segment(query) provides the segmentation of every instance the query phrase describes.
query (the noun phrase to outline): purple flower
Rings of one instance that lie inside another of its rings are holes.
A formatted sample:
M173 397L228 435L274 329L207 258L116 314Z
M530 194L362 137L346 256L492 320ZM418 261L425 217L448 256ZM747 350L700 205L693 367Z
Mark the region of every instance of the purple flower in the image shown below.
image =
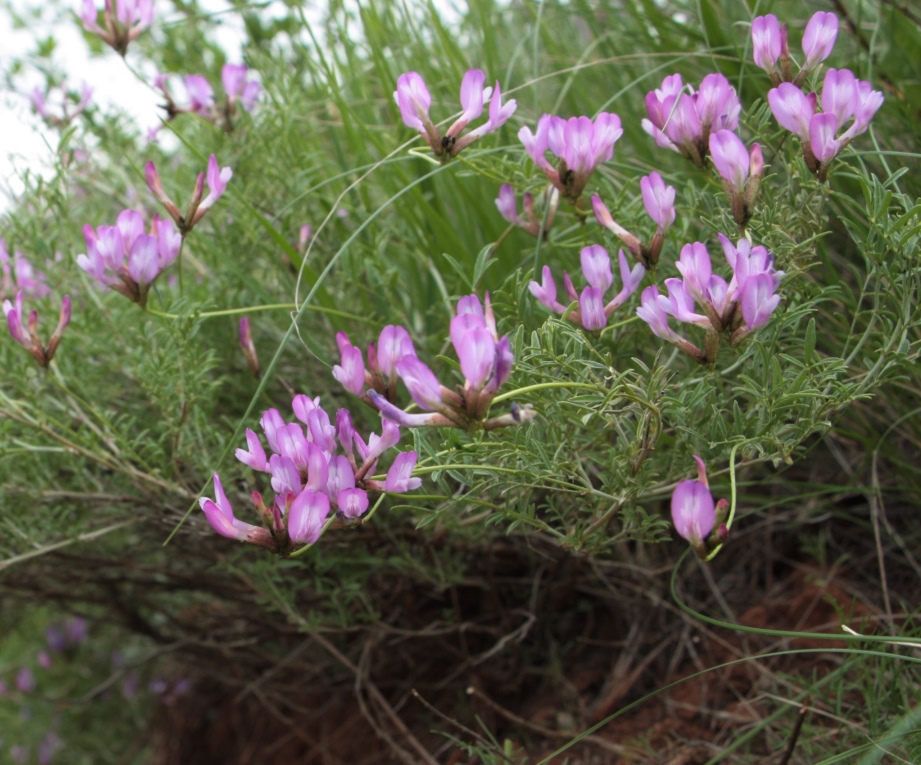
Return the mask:
M726 192L730 199L734 219L743 232L750 219L753 205L763 171L763 160L760 145L754 142L749 152L735 133L727 130L721 130L711 134L709 142L711 157L718 172L722 178Z
M821 100L822 112L816 113L817 100L814 93L806 95L795 84L783 83L768 93L768 100L775 117L781 126L797 134L803 146L803 156L809 169L817 175L820 181L825 180L830 162L850 141L867 130L871 119L883 102L882 92L872 90L870 83L857 80L849 70L828 69L823 84ZM850 121L850 126L839 134Z
M236 519L231 505L224 492L218 475L215 473L213 477L216 502L203 496L199 499L199 503L209 523L218 534L233 539L255 543L256 539L263 535L259 532L269 533L264 530Z
M394 99L399 107L404 124L420 132L429 144L436 156L446 162L482 136L495 131L511 117L517 107L516 100L511 100L503 105L499 83L495 82L495 88L484 88L485 75L480 69L471 69L466 72L462 80L460 91L461 115L450 127L443 138L429 116L431 98L422 76L415 72L408 72L398 78ZM471 121L480 117L488 100L490 104L488 119L486 123L464 135L463 131Z
M571 300L579 302L579 310L567 312L566 307L556 301L556 288L549 268L545 266L543 273L543 285L533 281L529 283L529 289L542 304L590 331L599 331L605 327L609 318L637 289L645 274L646 268L641 264L636 264L631 271L623 250L619 251L618 257L622 286L621 290L609 303L604 304L604 294L613 284L609 254L601 245L593 245L582 249L580 256L583 274L589 285L577 296L568 275L563 274Z
M498 210L509 223L526 231L534 237L546 237L553 224L559 203L559 192L557 188L551 185L547 186L541 197L542 209L536 209L533 193L524 192L522 199L522 215L518 214L514 189L510 184L504 184L500 189L499 196L495 201Z
M645 289L637 315L648 323L654 334L674 344L700 362L712 363L715 359L721 337L735 347L747 336L765 324L779 303L781 297L774 295L784 273L775 270L771 254L762 246L752 247L749 241L742 237L735 246L726 236L719 234L727 260L734 273L729 284L720 276L713 274L710 257L703 243L686 244L676 265L683 279L671 278L665 281L669 297L660 296L657 288ZM704 328L707 332L707 341L704 352L671 330L668 324L669 317ZM703 314L695 311L695 303L701 307Z
M837 17L833 13L819 11L812 16L806 27L802 43L803 49L806 59L803 70L809 71L829 56L836 40L839 25Z
M330 510L330 504L329 497L325 494L305 489L293 501L288 512L288 533L292 541L298 544L313 544L318 540Z
M256 80L248 80L249 71L244 64L227 64L221 69L222 84L227 97L228 105L232 108L235 103L239 101L245 110L251 111L261 91L261 84Z
M387 325L381 331L376 349L379 368L381 373L389 380L396 375L396 364L405 356L415 356L416 352L411 338L408 331L404 327L397 325Z
M386 476L385 490L390 493L404 493L415 489L421 486L421 479L411 477L418 458L418 453L414 451L400 453L394 461Z
M564 313L566 307L557 301L557 289L549 266L544 266L542 270L542 284L535 281L529 282L529 291L536 297L540 303L554 312L560 314Z
M543 115L538 122L536 134L532 134L528 126L520 129L518 136L529 155L563 197L574 203L580 198L590 176L598 165L613 158L614 146L623 133L619 117L612 113L599 113L594 120L584 116L565 119L550 115ZM555 170L543 155L549 149L560 161Z
M77 616L66 619L64 623L64 628L67 639L72 645L78 645L83 642L87 638L88 628L86 620L81 617Z
M526 223L519 216L517 212L517 204L514 189L510 184L503 184L500 188L499 195L495 201L496 206L503 218L513 225L524 228Z
M671 503L671 514L677 533L696 548L701 548L705 539L711 533L716 521L715 504L708 485L705 464L696 454L694 458L698 467L698 479L680 481L673 492Z
M674 205L676 191L674 187L666 185L660 174L655 171L640 180L641 193L645 209L652 220L656 223L663 234L670 228L676 217Z
M336 336L341 356L341 364L333 366L333 376L345 388L356 395L361 395L365 385L365 371L364 360L360 350L351 344L345 332L339 332Z
M633 256L647 268L657 263L668 230L674 221L676 216L674 207L675 191L674 187L666 186L660 175L655 172L643 177L640 182L642 198L647 213L657 225L655 232L648 244L641 242L639 238L615 222L610 212L598 195L592 195L592 207L597 221L619 238Z
M735 91L723 75L716 73L706 76L696 92L689 86L689 93L684 92L680 75L665 78L661 88L649 93L646 98L648 119L642 121L643 129L655 138L657 145L680 152L702 169L709 151L709 137L711 132L736 129L741 108Z
M749 331L754 331L766 323L780 302L780 296L774 294L776 287L774 280L769 273L760 273L747 278L740 294L740 301L745 324Z
M781 126L797 135L804 143L808 143L809 122L815 114L816 108L816 99L815 94L806 95L795 84L785 82L768 92L768 101L775 118Z
M195 224L222 196L233 174L231 167L219 167L216 157L212 154L209 159L206 177L209 193L198 206L191 225Z
M740 139L732 131L722 130L710 135L709 145L712 159L716 168L720 175L727 183L731 189L738 193L742 193L749 176L750 158L749 153Z
M44 345L38 335L38 313L34 310L29 313L24 325L23 292L18 291L14 302L7 300L3 302L2 307L7 320L8 329L13 339L24 347L42 367L47 368L54 356L63 334L71 319L71 301L69 296L65 295L62 300L58 324L47 345Z
M431 97L422 76L415 72L406 72L399 77L397 83L397 89L394 93L395 100L400 110L403 121L407 126L426 135L428 125L432 125L429 113L431 102Z
M79 14L85 30L97 35L107 44L124 57L128 44L139 36L152 23L154 14L153 0L106 0L103 12L103 23L101 27L98 22L98 15L94 0L82 0Z
M208 211L221 197L233 173L230 167L220 168L215 155L211 154L206 173L200 173L190 202L185 213L181 213L176 205L163 189L155 165L149 161L145 167L146 179L149 187L156 197L164 206L178 228L182 237L189 233ZM202 200L206 176L210 193Z
M362 489L354 488L342 490L338 495L337 500L339 512L345 517L349 519L355 519L361 516L367 511L369 504L369 500L367 492Z
M17 673L15 683L17 690L23 693L31 693L36 688L36 682L32 671L30 667L21 667Z
M189 99L188 111L209 118L214 104L214 92L212 87L206 78L203 75L194 74L186 76L184 80Z
M636 311L637 315L648 324L653 333L657 336L675 344L681 343L683 339L669 327L670 306L666 297L664 300L655 284L645 289L641 295L641 304Z
M396 365L396 369L414 402L425 411L437 411L443 407L443 402L440 384L431 369L415 356L404 356Z
M177 258L181 245L182 239L169 220L161 220L155 215L150 234L144 232L143 218L140 212L125 209L118 217L114 227L100 225L95 232L90 225L83 226L87 253L77 256L77 265L100 283L117 291L142 306L146 305L149 290L157 276Z
M753 57L756 65L766 71L772 78L772 83L776 76L778 84L780 80L776 67L782 53L782 31L781 26L776 16L770 14L757 17L752 22L751 33L753 49Z
M7 299L15 297L16 293L20 291L26 295L39 298L47 296L51 291L47 283L47 278L44 273L36 271L23 253L17 250L11 259L4 240L0 237L0 299Z

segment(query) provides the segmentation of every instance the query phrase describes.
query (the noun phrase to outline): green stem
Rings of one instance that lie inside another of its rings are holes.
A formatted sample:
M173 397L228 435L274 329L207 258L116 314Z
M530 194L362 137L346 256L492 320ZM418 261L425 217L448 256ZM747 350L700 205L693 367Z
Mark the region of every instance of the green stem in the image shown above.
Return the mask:
M588 390L595 392L603 392L604 388L595 384L572 382L549 382L527 386L510 391L495 397L492 401L493 404L514 398L521 395L535 391L562 388L576 388Z

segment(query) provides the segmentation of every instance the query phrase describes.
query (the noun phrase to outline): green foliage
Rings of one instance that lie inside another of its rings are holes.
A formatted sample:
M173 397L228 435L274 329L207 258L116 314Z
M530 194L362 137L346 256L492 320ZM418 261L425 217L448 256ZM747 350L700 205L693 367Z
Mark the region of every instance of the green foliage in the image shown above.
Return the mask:
M785 486L798 501L839 488L785 485L783 471L807 463L817 443L831 432L892 463L901 487L921 489L912 461L888 443L891 432L918 445L918 350L921 339L921 188L917 126L920 66L921 29L905 8L856 0L845 4L860 24L840 33L833 60L885 90L887 100L871 128L835 160L827 183L819 183L802 159L799 141L777 126L766 101L767 77L751 63L748 7L727 0L540 3L471 2L448 17L433 3L330 3L319 22L293 1L269 17L260 6L234 0L232 15L245 31L243 58L264 83L259 106L227 132L188 113L167 122L161 146L147 143L123 115L97 107L60 133L52 176L25 176L26 192L0 220L0 235L47 274L53 295L36 301L46 339L62 294L73 297L74 317L50 370L42 370L7 336L0 343L0 555L6 568L91 539L99 552L113 556L137 541L139 557L171 567L179 550L201 549L210 570L252 584L261 610L303 631L348 630L384 619L373 589L383 576L445 592L463 581L471 553L506 535L535 537L582 556L608 556L669 541L673 535L664 510L674 485L694 473L692 454L708 463L714 492L742 508L768 501L749 487L759 481ZM644 285L665 283L684 243L703 241L724 276L717 234L739 237L720 178L655 145L640 127L646 94L676 70L693 85L714 69L730 77L744 106L739 133L763 147L767 168L747 235L770 250L784 275L781 306L766 326L704 367L658 338L636 317L637 293L599 334L547 313L527 290L544 265L576 273L580 248L599 242L615 253L620 243L580 209L564 203L543 241L504 225L493 203L502 182L539 196L546 184L514 135L547 112L567 116L616 111L626 131L612 160L594 173L584 197L599 193L622 226L645 237L652 231L639 194L639 178L656 169L677 192L678 219ZM329 412L348 406L363 433L380 429L378 417L332 379L338 330L362 348L390 323L408 327L419 353L448 387L464 383L447 338L457 298L489 290L501 334L508 334L515 357L513 375L493 402L492 417L528 406L537 416L523 426L491 431L404 431L402 446L419 451L420 491L386 498L362 529L332 529L305 555L288 561L210 537L196 505L217 470L239 518L257 522L248 497L268 483L229 459L264 410L275 406L288 418L293 394L320 396ZM183 209L211 153L235 173L226 193L186 240L179 263L157 282L146 311L99 287L76 266L83 226L111 225L126 206L164 215L145 185L144 164L155 161L166 191ZM422 72L433 97L433 120L450 120L462 74L475 65L519 102L514 120L443 165L401 121L391 93L401 72ZM134 41L126 64L175 74L202 73L215 84L229 56L216 41L221 19L194 2L174 0L172 20ZM916 669L876 654L837 673L867 700L861 711L840 689L841 715L863 720L869 737L883 739L903 722L891 710L909 710ZM250 378L236 337L236 320L249 314L263 368L261 380ZM508 762L520 755L488 734L477 744L457 742L486 762ZM53 37L36 39L36 55L49 82L61 82ZM773 2L757 9L788 19L797 45L804 17L801 3ZM314 228L306 253L294 244L305 223ZM16 60L3 75L12 84L28 62ZM92 51L123 65L90 34ZM819 502L799 519L808 524L823 512ZM132 537L136 523L157 533ZM891 411L870 403L893 396ZM921 745L906 737L908 760ZM821 743L820 727L802 734Z

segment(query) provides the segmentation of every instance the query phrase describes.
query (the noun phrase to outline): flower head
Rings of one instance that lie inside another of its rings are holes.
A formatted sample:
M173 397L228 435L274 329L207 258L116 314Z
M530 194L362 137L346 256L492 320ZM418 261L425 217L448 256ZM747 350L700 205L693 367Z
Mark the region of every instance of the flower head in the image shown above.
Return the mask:
M181 237L169 220L161 220L155 215L149 234L144 231L143 216L139 211L126 210L119 214L115 226L100 226L94 231L90 225L83 226L87 253L77 256L77 265L100 283L121 293L143 307L146 303L149 290L159 274L177 258L181 244Z
M802 145L804 159L809 169L817 175L820 181L825 180L830 162L848 143L868 129L870 121L883 102L881 91L873 91L870 83L857 80L850 70L829 69L825 74L820 101L815 93L805 94L796 84L785 82L768 92L768 101L774 115L780 125L798 136ZM816 112L820 104L822 111Z
M535 281L529 282L529 290L544 305L590 331L599 331L605 327L609 318L637 289L647 270L642 264L636 264L631 270L623 250L619 250L618 259L622 288L609 302L604 303L604 295L614 282L609 253L600 245L593 245L582 249L580 256L583 275L588 283L580 295L576 295L567 274L563 274L572 300L578 300L579 309L570 311L556 300L556 287L549 268L545 266L543 272L543 283L539 284Z
M106 0L103 12L103 25L98 24L98 13L94 0L82 0L79 14L85 30L99 36L106 43L124 57L130 42L137 38L152 23L154 15L153 0Z
M542 197L545 212L536 211L533 195L527 191L523 196L523 215L518 215L515 192L511 184L503 184L500 188L499 195L495 201L496 206L503 218L513 225L523 229L535 237L546 236L554 222L559 200L559 190L552 186L548 186Z
M421 75L416 72L406 72L398 78L394 99L400 111L404 124L422 134L438 158L444 161L456 156L465 148L481 137L496 130L509 119L518 106L514 98L503 105L498 80L494 88L484 87L486 74L478 69L467 70L462 80L460 90L461 115L448 129L443 138L429 115L431 96ZM462 133L470 122L480 117L487 101L490 105L487 122L466 134Z
M646 103L648 118L642 121L643 130L653 136L659 146L679 152L703 169L709 150L709 138L712 132L723 130L736 130L741 107L735 91L723 74L713 73L704 78L698 91L689 86L686 93L679 75L666 77L661 88L647 94Z
M599 113L594 120L584 116L567 119L545 114L539 119L535 134L527 126L520 129L518 136L529 155L563 197L575 203L579 200L590 176L598 165L612 158L615 144L623 133L619 117L612 113ZM549 150L560 160L554 169L543 155Z
M23 306L23 292L18 291L14 302L7 300L3 302L2 307L7 323L10 334L14 340L23 346L41 366L46 368L50 363L61 340L63 332L70 322L71 316L71 301L69 296L65 295L62 300L58 324L47 345L43 344L37 333L38 325L38 313L34 310L25 318Z

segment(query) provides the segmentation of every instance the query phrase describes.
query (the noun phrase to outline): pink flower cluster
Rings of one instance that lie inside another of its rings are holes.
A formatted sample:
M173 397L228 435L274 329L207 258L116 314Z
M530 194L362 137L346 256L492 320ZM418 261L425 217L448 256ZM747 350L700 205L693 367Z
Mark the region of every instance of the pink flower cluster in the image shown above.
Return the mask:
M609 161L613 156L615 143L623 134L620 118L615 114L602 112L593 120L585 116L566 119L548 114L541 115L534 134L528 127L521 128L518 136L532 160L564 198L575 204L580 198L589 178L599 164ZM548 150L560 160L555 169L544 156Z
M619 261L622 289L605 305L604 295L613 283L611 260L607 251L600 245L592 245L581 250L581 263L583 274L588 284L581 293L576 292L568 273L564 270L564 282L570 303L578 302L578 309L570 310L557 300L557 289L549 267L545 265L542 271L542 283L531 281L528 288L543 306L590 331L599 331L605 327L609 318L637 289L647 270L642 264L637 264L631 271L623 250L619 250Z
M100 283L119 292L144 308L152 284L159 274L177 258L180 249L182 238L169 220L162 220L155 216L149 233L145 232L143 216L139 211L126 210L119 214L115 226L100 226L94 231L90 225L83 226L87 253L77 256L77 265Z
M703 169L710 150L710 134L722 130L734 131L738 125L741 106L734 89L722 74L714 73L704 77L698 92L688 85L686 93L680 74L675 74L665 78L660 88L648 93L646 97L647 119L642 120L642 128L655 139L657 145L680 153Z
M152 23L154 15L154 0L105 0L102 26L98 22L98 13L94 0L82 0L80 16L84 29L99 36L106 43L124 57L130 42L137 38Z
M237 104L247 112L253 109L261 92L261 85L259 81L250 77L248 68L243 64L226 64L222 69L221 78L225 97L223 102L217 103L213 87L203 75L193 74L185 76L184 83L189 103L185 107L177 104L171 92L169 84L169 75L161 74L154 79L154 87L161 91L166 101L162 106L166 110L167 122L184 113L194 114L217 125L229 133L233 128L233 119L237 112ZM159 127L148 133L152 141Z
M657 225L657 229L648 245L643 243L634 235L615 222L610 212L598 195L592 195L592 206L597 221L621 240L633 257L647 268L657 264L666 234L676 217L674 205L676 190L671 186L666 186L660 174L655 171L641 179L640 184L642 198L646 212Z
M518 107L514 98L503 105L499 81L495 81L495 88L484 88L486 74L480 69L471 69L466 72L462 80L460 91L460 102L463 110L461 115L448 129L443 138L429 115L431 96L421 75L416 72L406 72L398 78L396 90L393 95L405 125L418 131L424 137L436 156L443 162L458 155L462 150L483 136L495 131L509 119ZM487 101L489 105L487 122L465 134L461 135L470 122L480 117Z
M7 249L5 240L0 237L0 299L4 300L13 298L19 291L38 298L44 297L50 293L46 275L41 272L36 271L24 254L17 249L11 258Z
M697 242L685 246L676 265L683 278L666 278L667 297L660 294L657 286L653 285L643 291L637 315L648 323L654 334L672 343L701 363L711 363L715 360L720 338L724 337L734 346L767 322L781 300L775 293L784 273L775 269L772 256L764 246L753 246L744 237L735 245L721 233L719 238L733 275L729 282L713 273L709 254L704 244ZM670 328L668 320L672 317L681 322L698 326L707 330L706 346L703 351ZM703 314L694 312L695 304L700 306Z
M23 303L23 294L21 290L16 294L15 301L5 300L1 306L7 321L9 332L13 339L24 347L43 368L47 368L53 358L61 339L64 330L70 322L71 316L71 300L69 296L65 295L62 300L58 324L47 345L43 344L37 333L38 325L38 311L32 310L26 319Z
M282 554L290 554L297 546L317 542L331 512L335 511L337 520L344 524L355 521L368 510L368 490L404 493L419 487L422 480L411 476L418 456L415 451L402 452L395 458L383 483L371 478L384 451L396 445L400 439L399 426L384 420L381 435L372 434L366 442L354 429L348 409L339 409L334 427L317 398L312 399L302 394L293 398L292 407L298 422L286 423L277 409L269 409L262 415L261 424L271 454L267 455L260 439L251 429L246 431L247 449L236 449L236 459L257 471L269 474L275 498L268 508L259 492L253 492L252 500L265 525L256 526L237 519L218 476L214 475L215 500L203 497L199 503L213 529L223 536L263 547Z
M542 229L545 237L552 226L559 203L559 193L557 189L549 186L542 196L545 213L536 210L533 195L528 191L523 195L522 214L518 214L516 198L514 188L509 184L503 184L500 188L499 195L495 201L496 206L503 218L514 226L521 228L536 237L540 237Z
M815 93L806 94L795 84L784 82L769 91L768 101L775 117L781 126L797 135L801 141L805 163L823 182L827 175L829 164L852 140L866 131L872 118L883 103L883 93L873 90L869 82L858 80L850 70L829 69L825 74L819 103ZM819 104L823 107L821 112L816 111Z
M507 336L498 337L495 320L487 292L484 306L475 294L460 299L450 327L450 336L465 379L463 386L454 390L442 385L429 367L419 359L407 329L391 325L382 329L377 346L369 344L367 368L360 349L352 345L344 331L337 334L342 363L334 367L333 374L345 388L378 408L386 419L408 427L456 427L466 429L492 429L517 425L532 418L531 410L518 408L508 414L485 420L491 401L510 374L514 359ZM402 380L414 402L424 413L410 413L395 406L397 378Z
M789 49L786 24L781 24L774 14L756 17L752 22L751 33L753 48L753 57L756 65L766 71L775 87L782 82L802 83L810 71L829 56L835 43L839 27L838 19L833 13L820 11L813 15L807 25L803 36L802 45L805 61L795 77L792 72L792 60Z

